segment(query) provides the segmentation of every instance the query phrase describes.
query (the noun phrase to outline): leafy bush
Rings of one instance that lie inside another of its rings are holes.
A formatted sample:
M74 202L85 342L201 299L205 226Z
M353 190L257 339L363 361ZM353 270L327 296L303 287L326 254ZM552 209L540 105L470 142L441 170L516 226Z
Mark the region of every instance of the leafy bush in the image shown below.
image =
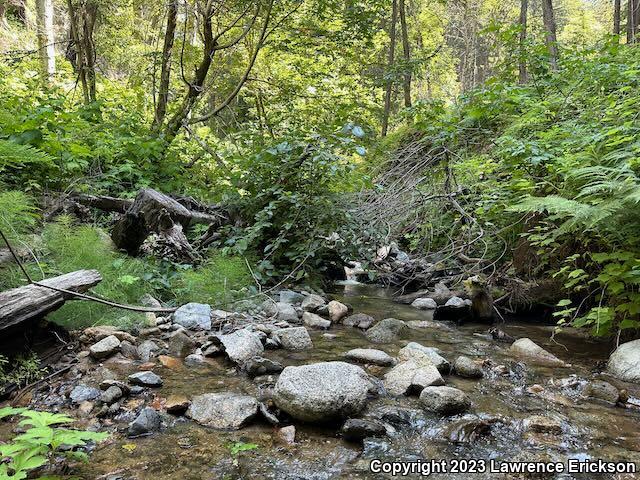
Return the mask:
M68 460L87 461L87 454L77 449L84 447L90 442L98 442L107 438L109 434L63 428L58 426L70 424L74 420L68 416L46 412L42 412L19 408L6 407L0 409L0 419L16 415L24 418L17 424L26 430L6 443L0 445L0 455L4 460L0 465L0 479L22 480L39 471L49 463L53 463L55 457L62 456ZM57 476L46 476L47 479L62 478Z

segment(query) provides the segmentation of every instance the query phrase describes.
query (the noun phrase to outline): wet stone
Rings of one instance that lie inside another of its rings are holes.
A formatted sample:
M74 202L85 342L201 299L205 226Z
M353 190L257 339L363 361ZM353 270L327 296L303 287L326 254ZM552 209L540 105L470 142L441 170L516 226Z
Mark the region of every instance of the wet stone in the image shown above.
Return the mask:
M267 374L278 373L282 371L284 367L278 362L262 357L254 357L244 362L243 369L249 376L254 377Z
M385 436L387 432L385 426L374 421L361 419L348 419L343 425L340 431L345 440L357 442L369 437L378 437Z
M77 385L71 392L69 396L74 403L79 404L85 401L94 400L101 396L101 392L96 388L85 385Z
M373 317L369 315L360 313L345 317L342 322L343 325L353 327L359 328L363 330L367 330L372 326L375 321Z
M465 356L459 356L454 363L453 368L456 374L462 377L475 379L483 377L483 372L481 366L479 365L470 358Z
M111 335L104 338L90 347L89 350L91 356L95 359L102 359L107 357L119 351L121 341L115 335Z
M430 386L424 388L420 395L420 401L423 408L428 411L443 415L453 415L467 411L471 406L471 402L468 396L463 392L456 388L444 386Z
M354 349L345 353L344 357L349 360L361 363L383 366L390 366L395 364L395 359L382 350L372 349Z
M160 387L163 383L161 377L154 373L150 371L142 371L129 375L128 379L131 384L146 387Z
M211 330L211 308L209 305L197 303L188 303L178 308L173 315L173 322L186 328L192 330Z
M187 411L187 416L200 424L218 429L233 430L239 429L256 416L258 409L258 403L255 398L245 395L233 393L210 393L194 397Z
M160 416L157 411L150 407L144 407L134 421L129 424L128 431L128 435L132 437L152 433L160 430L162 425L162 421Z
M618 402L621 397L617 388L608 382L595 380L588 383L587 384L582 392L583 396L600 400L609 403L614 404Z

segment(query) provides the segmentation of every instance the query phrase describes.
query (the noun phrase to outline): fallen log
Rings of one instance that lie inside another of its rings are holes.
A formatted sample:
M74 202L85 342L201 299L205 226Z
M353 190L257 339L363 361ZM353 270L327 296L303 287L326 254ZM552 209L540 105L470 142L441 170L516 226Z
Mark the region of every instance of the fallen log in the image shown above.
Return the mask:
M72 195L71 199L83 205L101 210L107 212L112 212L125 213L132 205L134 200L128 199L124 199L103 195L78 194L80 193Z
M13 327L30 320L40 318L48 313L61 307L73 295L60 292L41 286L32 284L12 289L0 293L0 331ZM38 283L52 287L77 292L85 292L100 282L102 278L97 270L80 270L44 280Z

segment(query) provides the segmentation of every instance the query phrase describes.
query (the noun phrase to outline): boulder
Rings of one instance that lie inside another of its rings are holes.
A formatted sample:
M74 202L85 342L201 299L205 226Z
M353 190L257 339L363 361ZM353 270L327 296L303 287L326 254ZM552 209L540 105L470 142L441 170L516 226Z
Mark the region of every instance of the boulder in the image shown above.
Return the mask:
M369 315L361 313L351 315L344 318L342 322L344 326L356 327L365 330L369 329L373 324L375 322L374 318Z
M347 417L358 414L366 406L367 394L372 385L366 373L360 367L343 362L325 362L297 367L291 366L285 368L275 384L273 399L276 406L298 420L310 422L323 422Z
M350 441L359 442L369 437L379 437L387 435L385 426L374 421L361 419L348 419L343 425L340 431L344 439Z
M303 294L290 290L281 290L279 296L280 302L294 305L299 304L306 298Z
M220 335L211 339L219 342L229 359L240 366L246 361L255 356L262 354L264 350L260 337L257 333L245 329L241 329L227 335Z
M96 388L81 384L74 387L69 396L72 401L77 404L98 398L101 394L100 390L96 389Z
M206 362L206 358L204 355L200 354L191 354L187 356L186 356L184 361L185 365L192 366L200 366L205 364Z
M147 434L160 430L162 425L162 421L160 416L157 411L150 407L145 407L132 422L128 425L128 435L131 437Z
M328 329L331 325L331 321L325 319L314 313L308 312L304 312L302 318L305 325L312 328L323 329Z
M483 378L483 371L480 365L475 362L470 358L465 356L460 356L455 360L453 368L456 374L462 377L469 378Z
M168 348L171 355L181 358L186 357L195 348L196 344L194 340L182 330L179 330L171 333L168 339Z
M192 303L187 303L176 310L173 315L173 322L191 330L211 330L211 308L208 304Z
M600 400L608 403L615 404L620 400L620 391L614 386L606 381L595 380L587 383L582 393L583 396Z
M375 349L366 349L358 348L349 351L344 354L344 357L348 360L366 364L370 364L382 366L390 366L395 364L395 359L383 351Z
M258 409L258 403L256 399L250 396L234 393L222 392L224 393L210 393L196 396L192 398L191 404L187 411L187 416L200 424L218 429L231 430L236 430L242 427L257 415Z
M471 402L468 396L462 391L456 388L445 386L430 386L424 388L420 395L420 403L425 410L443 415L453 415L467 411L471 406Z
M411 360L400 363L384 375L383 384L389 394L398 396L408 394L412 392L419 392L426 387L431 386L439 386L445 383L438 369L430 362L424 358Z
M309 349L313 347L312 341L306 328L304 327L293 327L275 330L274 334L282 348L295 351Z
M275 304L276 314L276 318L281 321L290 322L297 322L299 318L296 310L293 305L288 303L278 302Z
M610 373L621 380L636 383L640 383L640 339L621 344L613 353L610 357L607 368Z
M348 307L342 303L334 300L328 303L328 312L331 322L337 323L348 314Z
M372 343L389 343L399 339L402 334L406 332L408 328L405 322L392 318L387 318L382 320L366 331L366 336Z
M440 320L461 320L470 315L470 303L457 296L453 296L446 301L444 305L438 306L434 315L434 318Z
M422 310L435 310L438 305L436 301L431 298L424 297L414 300L411 304L412 307Z
M302 310L307 311L314 312L326 304L325 299L318 295L314 294L310 294L305 297L301 304Z
M128 379L131 384L146 387L158 387L162 386L163 382L161 377L151 371L140 371L142 372L137 372L128 376Z
M113 354L119 351L121 341L114 335L111 335L106 337L94 344L89 348L90 355L95 359L99 360L108 357Z
M568 367L569 365L541 347L528 338L522 338L515 341L510 348L510 352L516 356L532 363L544 366L557 367Z
M415 342L410 342L398 352L398 361L417 360L426 360L432 363L441 373L448 374L451 368L450 363L445 358L441 356L438 349L431 347L427 347Z
M262 375L277 373L281 372L284 367L278 362L262 357L257 356L246 361L243 366L243 369L249 376L254 377Z

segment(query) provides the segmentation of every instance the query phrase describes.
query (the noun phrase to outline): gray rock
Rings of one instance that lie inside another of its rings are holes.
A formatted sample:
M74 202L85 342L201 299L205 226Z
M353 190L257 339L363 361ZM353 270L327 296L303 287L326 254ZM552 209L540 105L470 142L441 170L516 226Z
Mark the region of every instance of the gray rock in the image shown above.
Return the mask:
M104 379L100 384L100 388L103 390L107 390L109 387L114 386L118 387L122 391L124 395L128 395L130 391L130 387L125 383L121 381L117 380L109 379Z
M306 327L293 327L291 328L285 328L276 330L274 333L277 337L281 347L287 350L303 350L312 348L313 344Z
M415 342L410 342L398 352L398 361L417 360L427 360L433 364L441 373L448 374L451 368L450 363L443 357L439 354L439 350L432 347L426 347Z
M109 335L91 346L89 349L90 355L95 359L102 359L108 357L113 354L119 351L121 341L114 335Z
M278 362L262 357L254 357L244 362L243 369L249 376L254 377L269 374L278 373L282 371L284 367Z
M103 391L100 396L100 401L107 404L111 404L121 398L124 394L122 390L117 386L114 385L107 388L107 390Z
M301 305L302 309L306 311L314 312L326 304L325 299L318 295L314 294L309 294L311 295L306 296Z
M299 304L303 301L305 297L303 294L290 290L282 290L279 297L281 303L285 303L294 305Z
M195 348L196 344L192 338L183 330L179 330L170 334L168 341L168 347L170 354L179 358L183 358L187 356Z
M296 419L309 422L320 422L352 416L360 412L365 407L368 392L372 385L366 373L360 367L343 362L325 362L297 367L290 366L284 369L275 385L273 400L278 407Z
M383 385L389 394L398 396L420 391L426 387L431 386L439 386L445 383L438 369L429 360L423 359L418 359L410 360L400 363L384 375Z
M188 329L195 330L211 330L211 308L209 305L197 303L188 303L178 308L173 315L173 322Z
M438 306L436 301L432 298L422 297L424 298L419 298L413 301L411 304L412 307L422 310L435 310Z
M444 306L446 307L457 308L465 308L469 305L461 298L456 296L453 296L446 302Z
M282 321L291 322L297 322L299 317L297 312L294 306L290 304L281 302L277 302L275 305L277 312L276 316L278 320Z
M595 380L587 383L582 393L583 396L597 399L609 403L614 404L618 402L620 398L620 393L618 389L610 383L603 381Z
M85 401L93 400L99 397L101 394L100 390L86 385L81 384L74 387L69 396L74 403L79 404Z
M143 362L147 362L159 352L160 348L154 341L150 340L146 340L140 344L137 349L138 355Z
M296 432L295 426L291 425L278 429L277 434L278 438L286 445L291 445L295 444L295 440Z
M640 339L621 344L613 353L610 357L607 368L610 373L621 380L636 383L640 383Z
M140 371L142 372L137 372L128 376L128 379L131 384L140 386L149 387L160 387L163 383L161 377L151 371Z
M277 340L273 338L267 338L264 343L264 348L267 350L273 350L280 349L281 347L280 342Z
M361 313L356 314L345 317L342 321L343 325L353 327L359 328L363 330L367 330L372 326L374 322L374 318L368 315Z
M456 374L462 377L469 378L483 378L483 371L480 365L479 365L470 358L465 356L460 356L455 360L453 368Z
M242 329L227 335L217 335L217 341L219 341L230 360L239 365L241 365L252 357L262 354L264 350L260 337L257 333L250 331L246 329ZM213 338L214 342L216 337Z
M366 336L372 343L389 343L399 339L402 334L406 332L408 328L405 322L392 318L388 318L382 320L366 331Z
M348 314L348 307L342 303L335 300L328 303L328 312L331 322L337 323Z
M140 304L147 307L156 308L162 308L162 306L160 302L151 295L149 293L145 293L139 300Z
M524 431L536 433L557 434L562 434L562 425L557 420L541 415L534 415L524 419L522 423L522 427Z
M361 419L348 419L341 428L342 435L345 440L357 442L369 437L379 437L387 435L385 426L374 421Z
M130 359L139 359L138 351L136 346L129 342L125 340L126 341L121 341L120 346L120 351L123 356Z
M258 403L256 399L250 396L233 393L222 392L224 393L210 393L197 396L191 399L191 404L187 411L187 416L200 424L218 429L231 430L236 430L242 427L257 415L258 409Z
M420 401L422 406L425 410L443 415L453 415L467 411L471 406L471 402L468 396L462 391L456 388L444 386L430 386L423 389L420 395Z
M323 329L328 329L331 325L331 321L325 319L316 314L309 312L304 312L302 318L305 325L312 328Z
M198 366L202 365L206 363L206 359L204 355L200 354L191 354L186 357L184 361L186 365L191 366Z
M515 341L511 346L509 350L514 355L532 363L544 366L559 367L569 367L569 365L541 347L528 338L522 338Z
M128 425L128 435L132 437L152 433L160 430L162 425L162 421L160 416L157 411L150 407L145 407L133 421Z
M362 363L383 366L390 366L395 364L395 359L383 351L375 349L365 349L359 348L348 351L344 355L344 357L349 360Z

